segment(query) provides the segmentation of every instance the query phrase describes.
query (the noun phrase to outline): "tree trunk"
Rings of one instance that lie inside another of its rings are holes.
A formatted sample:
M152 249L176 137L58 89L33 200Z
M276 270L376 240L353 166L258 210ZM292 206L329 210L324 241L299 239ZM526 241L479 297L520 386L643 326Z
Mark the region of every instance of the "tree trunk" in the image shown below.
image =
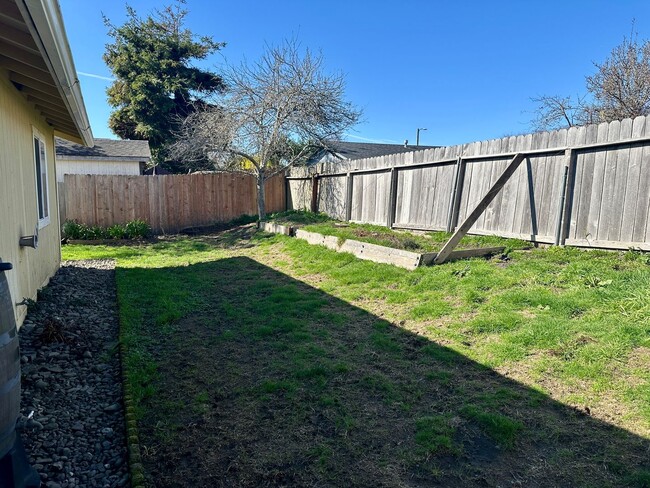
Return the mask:
M266 216L265 205L265 176L264 171L260 169L259 173L257 175L257 197L258 217L260 221L264 220Z

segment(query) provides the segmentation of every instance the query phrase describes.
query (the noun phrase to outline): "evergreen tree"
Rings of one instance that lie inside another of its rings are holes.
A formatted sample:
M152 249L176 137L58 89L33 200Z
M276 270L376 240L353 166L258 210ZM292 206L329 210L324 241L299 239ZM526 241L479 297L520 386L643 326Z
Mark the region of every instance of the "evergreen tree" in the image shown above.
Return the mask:
M156 11L145 18L140 18L134 9L127 6L128 19L122 26L115 26L105 16L104 20L114 41L106 46L104 59L116 79L107 91L109 104L114 108L109 120L109 126L114 133L123 139L148 139L155 162L161 164L171 171L181 171L179 165L167 159L167 147L174 142L174 135L181 122L198 108L207 106L209 97L224 90L224 83L221 77L215 73L192 66L192 60L201 60L225 46L208 36L198 37L182 25L188 12L181 7L185 3L181 0L175 4Z

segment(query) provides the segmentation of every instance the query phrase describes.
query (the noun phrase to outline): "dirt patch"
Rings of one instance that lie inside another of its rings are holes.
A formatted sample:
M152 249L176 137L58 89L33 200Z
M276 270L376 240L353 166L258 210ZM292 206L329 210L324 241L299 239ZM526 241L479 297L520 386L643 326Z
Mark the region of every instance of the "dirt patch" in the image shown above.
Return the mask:
M628 366L632 369L641 371L647 374L650 374L650 347L638 347L632 351L628 359Z
M195 239L218 247L232 249L244 249L253 247L251 240L257 231L257 227L255 223L246 225L233 227L229 226L224 229L219 226L212 226L197 233L191 235L196 235ZM222 224L225 226L228 224Z

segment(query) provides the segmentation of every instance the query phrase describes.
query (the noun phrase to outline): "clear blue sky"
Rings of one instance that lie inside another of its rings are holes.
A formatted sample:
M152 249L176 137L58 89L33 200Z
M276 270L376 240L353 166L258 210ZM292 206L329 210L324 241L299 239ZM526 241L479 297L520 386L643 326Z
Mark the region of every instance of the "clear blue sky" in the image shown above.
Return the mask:
M633 19L640 39L650 39L650 1L588 1L413 1L358 0L300 1L226 1L187 0L189 29L228 44L203 65L218 69L224 64L257 59L267 44L276 44L287 38L297 38L304 47L322 51L328 72L343 72L347 81L347 98L363 110L363 120L345 139L400 143L407 139L414 144L416 128L423 127L419 143L427 145L449 145L527 132L534 107L529 97L545 94L573 95L584 92L584 77L594 71L592 62L600 62L630 33ZM84 0L59 0L95 137L114 137L106 125L110 111L104 93L110 82L90 75L111 76L101 57L108 39L102 19L102 12L117 26L125 20L125 5L122 1L92 2ZM144 16L162 3L158 0L132 0L128 3Z

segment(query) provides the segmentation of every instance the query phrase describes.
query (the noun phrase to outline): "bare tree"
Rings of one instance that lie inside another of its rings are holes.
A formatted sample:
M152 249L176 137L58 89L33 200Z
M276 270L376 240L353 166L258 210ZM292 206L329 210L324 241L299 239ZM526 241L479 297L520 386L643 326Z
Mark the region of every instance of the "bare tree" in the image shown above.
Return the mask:
M535 111L535 117L532 121L532 126L535 131L539 131L554 130L597 122L597 116L593 106L585 102L585 97L578 96L574 99L573 97L551 96L546 95L530 99L538 105Z
M189 163L210 160L217 170L253 172L257 177L258 214L261 221L266 216L264 183L268 178L292 165L305 161L316 148L327 147L328 141L340 138L343 131L357 123L361 113L344 99L344 79L342 75L324 75L322 55L313 55L308 49L302 54L296 42L286 41L278 47L269 47L259 61L253 64L243 63L239 66L228 68L226 76L227 94L218 106L206 107L192 114L183 122L180 136L172 149L175 155Z
M601 121L619 120L625 118L633 118L640 115L648 115L650 111L650 40L639 43L635 34L629 40L625 38L622 43L614 48L607 59L601 64L594 63L597 71L594 75L586 77L587 90L593 95L597 112Z
M587 95L581 97L543 96L532 99L537 105L531 125L536 130L550 130L593 123L606 122L650 114L650 41L639 42L633 28L631 39L624 38L622 43L614 48L607 59L602 64L594 63L597 73L586 77Z

